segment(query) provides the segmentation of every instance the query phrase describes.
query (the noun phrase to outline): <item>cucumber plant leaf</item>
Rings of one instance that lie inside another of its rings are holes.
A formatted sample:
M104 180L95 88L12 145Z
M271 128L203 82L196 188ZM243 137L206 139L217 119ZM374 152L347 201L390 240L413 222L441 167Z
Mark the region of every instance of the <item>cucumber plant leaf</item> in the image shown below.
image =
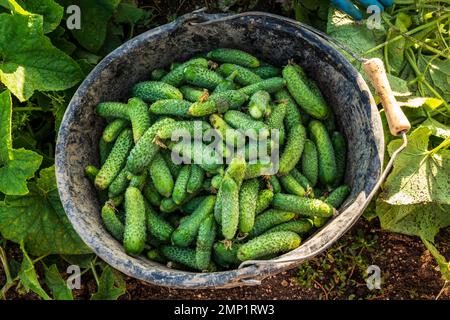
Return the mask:
M51 297L45 292L40 283L33 262L21 244L22 254L23 252L23 258L20 270L18 275L20 280L20 284L28 291L32 291L45 300L51 300Z
M42 16L36 15L24 15L16 14L12 15L4 13L0 15L0 79L8 88L20 101L24 101L30 98L33 94L35 90L44 91L55 91L68 89L76 84L83 78L83 74L77 63L70 57L52 45L51 41L43 33L43 21Z
M405 150L401 152L395 161L393 169L385 183L382 196L387 203L394 205L403 205L420 204L433 202L450 205L450 196L448 192L450 189L450 173L448 169L450 165L450 151L441 149L437 152L432 152L428 150L429 141L433 131L428 127L419 127L408 135L408 144ZM397 139L389 143L388 148L390 155L401 145L401 141Z
M21 7L30 12L34 14L38 14L43 16L43 32L48 33L56 29L59 25L63 17L64 13L64 8L58 4L53 0L35 0L31 1L23 0L19 0L18 2Z
M54 171L54 166L40 170L40 177L28 184L30 192L25 196L6 196L3 202L0 202L0 233L7 239L19 243L23 241L26 249L31 255L56 254L81 254L90 253L90 251L75 232L72 227L65 213L59 198Z
M45 277L45 281L48 287L51 291L54 299L57 300L73 300L73 296L72 291L67 285L66 281L62 277L55 263L49 267L44 270Z
M126 292L126 287L125 282L121 276L121 275L114 271L113 271L111 267L107 266L103 270L102 274L99 280L98 291L92 295L91 300L116 300Z

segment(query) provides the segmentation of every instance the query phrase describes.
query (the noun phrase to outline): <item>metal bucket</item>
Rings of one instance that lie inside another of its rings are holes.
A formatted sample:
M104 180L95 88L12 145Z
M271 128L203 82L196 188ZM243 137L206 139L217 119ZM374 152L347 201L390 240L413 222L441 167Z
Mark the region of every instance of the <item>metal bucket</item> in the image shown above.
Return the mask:
M346 59L328 43L298 22L276 15L254 12L232 16L206 14L202 12L195 12L181 17L172 23L150 30L127 42L106 57L89 75L76 92L65 114L59 133L56 151L56 172L59 191L64 208L75 230L89 247L101 258L115 268L132 277L157 285L180 288L221 288L257 284L264 278L294 267L324 251L342 236L357 221L365 207L368 196L375 186L382 170L384 147L381 119L369 89L362 77ZM175 270L144 258L127 255L120 244L103 227L100 216L100 205L93 186L84 176L84 167L89 164L98 164L97 146L105 122L94 114L94 106L103 101L125 101L133 84L148 78L153 68L167 67L172 61L182 61L194 55L218 47L229 47L243 49L269 62L279 66L285 65L289 59L293 59L303 67L308 75L316 81L335 115L338 126L345 135L348 142L348 155L345 181L351 188L351 194L341 208L338 215L295 250L269 262L250 265L235 270L212 273L195 273Z

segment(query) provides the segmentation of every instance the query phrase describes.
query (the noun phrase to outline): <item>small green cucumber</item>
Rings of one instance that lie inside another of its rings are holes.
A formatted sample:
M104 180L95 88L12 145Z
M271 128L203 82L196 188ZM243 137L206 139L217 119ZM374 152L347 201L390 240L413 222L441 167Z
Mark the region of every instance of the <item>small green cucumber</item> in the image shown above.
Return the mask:
M146 238L146 218L145 201L139 189L132 187L128 187L125 193L125 209L126 217L123 243L126 253L139 254L144 250Z
M128 172L125 167L120 172L115 178L109 186L108 189L108 194L109 198L112 198L121 194L125 191L129 184L128 176Z
M196 245L196 261L198 269L203 270L207 270L211 262L211 258L214 242L216 237L217 229L215 221L211 214L204 219L200 226L198 233Z
M217 190L219 189L222 182L223 176L219 174L218 174L214 176L213 176L211 180L211 186Z
M173 233L174 229L171 225L160 216L158 214L150 205L146 204L146 213L147 229L151 236L162 242L169 242L171 238L171 234Z
M317 147L319 164L319 179L322 184L326 186L331 186L335 183L337 176L337 168L334 150L332 142L328 133L325 126L320 121L314 120L309 123L309 131L311 138Z
M272 228L277 225L290 221L296 217L296 214L292 212L273 209L269 209L256 217L254 225L250 233L249 232L249 237L252 238L257 236Z
M196 250L191 248L187 248L174 246L165 245L161 247L161 253L169 260L183 265L191 269L202 271L214 272L218 268L212 263L208 266L207 270L199 270L196 260Z
M282 76L281 75L281 70L280 68L269 65L265 65L251 70L260 77L260 78L265 79Z
M179 205L180 204L184 201L187 196L187 185L191 172L191 167L190 165L186 165L184 166L183 166L175 182L175 184L173 190L172 197L175 203Z
M295 195L301 197L305 196L306 192L304 188L302 186L291 174L286 174L288 175L281 176L279 179L283 188L287 193Z
M164 159L171 173L173 178L175 179L178 177L179 173L180 172L183 165L181 164L175 164L172 159L172 155L170 150L166 149L162 150L161 150L160 154Z
M237 88L236 84L234 82L235 79L238 74L238 72L236 71L234 71L223 80L215 89L213 93L218 93L231 90L236 90Z
M265 232L266 233L276 232L281 231L290 231L296 233L300 235L304 235L311 231L313 227L313 224L312 224L310 219L298 219L298 220L286 222L278 225L272 228Z
M163 198L161 201L161 202L159 207L161 212L166 213L171 213L176 211L179 210L179 206L174 202L172 198Z
M205 171L198 165L194 164L191 166L191 170L186 189L188 193L192 194L198 192L202 187L205 177Z
M225 173L225 175L233 179L236 183L238 187L239 188L240 188L245 178L246 171L247 165L245 161L245 159L238 157L234 157L230 162Z
M144 187L142 192L147 201L152 205L158 207L161 205L161 196L156 190L156 189L151 180L150 179L145 187Z
M294 168L290 171L290 175L302 186L306 193L304 194L307 196L311 198L315 198L313 186L312 185L307 178L303 175L295 168Z
M123 239L124 231L125 228L123 224L117 216L115 207L109 202L106 202L104 206L102 207L101 214L102 220L108 232L116 239L120 241L124 240Z
M203 136L204 133L211 129L211 127L209 123L205 121L196 120L192 121L188 120L182 121L177 121L162 127L158 130L157 135L160 139L170 139L176 135L177 137L181 136L185 136L189 135L189 137L194 138L197 136Z
M318 154L316 146L311 140L307 139L304 146L303 152L301 158L301 170L313 187L317 184L319 171Z
M205 99L209 96L208 91L208 90L195 87L186 85L183 86L179 88L182 93L185 100L192 102L196 102Z
M201 203L207 196L197 196L199 197L195 197L188 201L184 203L182 207L182 211L188 214L192 214L198 207Z
M289 130L284 148L280 156L279 165L279 174L284 175L290 172L296 165L299 161L304 148L304 144L306 137L306 132L305 128L300 124L295 125Z
M223 179L221 189L221 200L222 202L221 207L222 215L221 219L222 233L225 238L229 240L233 239L235 235L238 228L239 222L239 188L235 181L229 176L225 176Z
M131 151L128 157L127 161L127 165L128 171L134 174L138 174L145 170L159 151L160 147L155 141L156 135L159 129L175 121L175 120L168 118L164 118L152 125L145 133Z
M114 142L122 131L129 126L129 121L122 119L119 118L114 120L108 124L105 128L103 132L102 137L105 142L110 143Z
M323 122L330 136L336 131L336 127L335 116L333 112L330 112L328 116Z
M168 72L165 70L161 68L157 68L157 69L152 70L151 75L151 80L156 81L160 81Z
M273 207L280 210L284 210L296 213L303 216L307 216L312 217L316 216L323 217L329 217L333 215L335 211L332 206L320 200L279 193L275 194L272 203Z
M330 217L325 218L323 217L313 217L313 223L314 227L319 228L325 225L330 219Z
M274 196L274 192L269 189L264 189L259 192L258 197L256 203L256 212L255 210L256 215L257 215L265 210L270 206Z
M287 103L282 102L273 106L271 114L267 117L266 123L268 127L271 131L272 133L272 130L278 130L278 134L279 140L276 142L279 142L279 145L284 145L285 135L284 120L286 116L287 110Z
M103 138L100 138L99 143L99 157L101 167L106 161L114 145L114 143L110 143L106 142Z
M325 204L326 203L332 206L337 209L338 209L350 193L350 189L347 185L343 185L333 190L325 200Z
M242 261L257 259L263 257L280 253L290 251L296 248L300 245L301 239L299 235L295 233L288 231L279 231L261 235L242 245L239 249L237 255L238 259Z
M85 176L93 183L95 182L95 178L97 175L99 171L100 170L96 167L92 165L89 165L85 167Z
M213 248L213 259L216 263L225 268L234 267L232 266L236 266L241 262L237 258L237 252L241 245L237 243L233 243L229 245L221 241L214 243Z
M189 84L210 90L213 90L224 80L222 76L211 70L195 65L188 65L184 70L184 78Z
M245 179L251 179L270 174L273 170L273 166L272 163L257 162L255 163L251 163L247 165L245 175Z
M274 93L284 88L286 84L285 80L282 78L278 77L274 77L272 78L266 79L261 81L257 83L246 86L239 89L238 90L243 93L250 96L256 92L261 90L266 91L270 93Z
M152 249L148 251L146 256L149 260L157 262L162 264L166 264L167 263L167 259L162 255L158 249Z
M135 175L130 173L128 173L127 178L129 181L129 186L138 188L138 189L142 191L147 181L148 176L148 172L146 171L143 172L143 173L139 175Z
M95 179L95 186L100 190L104 190L108 188L115 178L120 172L126 161L128 155L133 146L133 142L132 131L129 129L125 129L119 136L114 144L114 145L104 164L101 168Z
M270 103L271 98L269 93L265 91L261 90L256 92L251 96L251 97L249 102L248 109L249 114L255 119L260 119L264 116L266 117L270 115L271 110Z
M173 244L177 246L183 247L187 247L195 241L199 229L201 224L205 218L213 212L214 206L216 200L215 196L210 195L204 199L193 213L185 218L175 230L172 234L171 239Z
M346 158L347 148L345 139L343 135L339 132L334 132L331 137L334 151L335 155L336 167L336 174L335 185L339 185L342 181L344 177L345 173L346 165Z
M252 117L242 112L235 110L228 110L224 115L224 120L235 129L238 129L244 132L248 130L253 130L260 134L267 136L269 135L269 131L267 126L264 122L253 119Z
M286 81L286 85L290 93L305 112L315 118L320 119L325 119L328 115L329 109L322 96L319 91L313 90L311 87L309 79L305 78L307 77L299 74L296 67L292 65L287 65L289 66L284 67L282 73L283 77Z
M163 82L155 81L144 81L146 82L141 82L135 85L132 90L132 96L140 98L146 102L152 102L163 99L179 99L179 100L183 99L183 96L179 89L169 84Z
M240 209L239 218L239 231L243 233L249 233L252 229L255 222L257 199L258 201L259 183L257 179L251 179L243 182L243 183L239 192L239 211Z
M294 100L286 89L285 89L278 91L275 93L275 97L279 103L283 102L286 103L286 115L284 119L285 124L287 129L291 129L294 125L302 124L302 116L300 111L299 108Z
M159 153L154 156L154 157L150 165L149 170L150 175L153 183L157 191L163 196L167 198L171 196L174 186L174 181L169 169L165 161Z
M148 107L145 102L138 98L132 98L128 100L128 104L129 110L128 110L131 122L132 129L133 133L134 141L136 144L143 135L149 128L151 124L150 119L148 112Z
M100 116L106 118L119 118L129 120L128 105L124 103L114 102L102 102L97 105L95 109L95 113Z
M162 99L152 103L149 109L149 113L160 115L176 116L183 117L189 117L188 111L191 104L189 101L174 99Z
M244 86L254 84L262 81L262 78L257 75L250 70L244 67L235 64L223 63L217 70L220 74L226 77L230 76L234 73L237 73L235 79L236 82Z
M268 188L272 190L275 195L275 193L279 193L282 191L280 182L278 178L274 175L271 175L268 181Z
M246 67L252 68L256 68L260 66L260 62L257 58L250 54L241 50L236 49L222 48L218 48L208 52L207 57L215 61L223 63L231 63L240 65Z
M166 75L160 80L173 86L177 87L181 85L184 79L184 70L187 66L192 65L196 65L204 68L208 68L208 61L204 58L193 58L183 63L178 65L174 68Z
M226 142L226 145L233 147L238 147L242 146L245 142L245 136L240 132L231 127L223 118L216 114L214 114L209 117L210 122L214 129L216 129L220 136L221 136L222 140Z

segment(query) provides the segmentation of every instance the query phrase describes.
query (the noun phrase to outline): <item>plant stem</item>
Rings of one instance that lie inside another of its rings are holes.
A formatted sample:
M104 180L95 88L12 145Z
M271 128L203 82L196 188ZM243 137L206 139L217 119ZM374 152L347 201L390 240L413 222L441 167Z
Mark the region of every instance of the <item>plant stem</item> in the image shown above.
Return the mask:
M95 269L95 265L91 262L93 261L90 262L91 266L91 269L95 280L97 284L97 286L98 286L100 282L99 283L99 278L97 273Z

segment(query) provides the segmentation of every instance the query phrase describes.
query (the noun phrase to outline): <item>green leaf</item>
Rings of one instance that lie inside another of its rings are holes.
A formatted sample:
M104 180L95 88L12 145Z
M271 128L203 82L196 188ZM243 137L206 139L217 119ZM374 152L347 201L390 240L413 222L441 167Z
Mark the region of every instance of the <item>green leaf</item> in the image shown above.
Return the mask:
M136 4L132 3L120 3L114 16L114 21L118 23L122 23L135 24L141 19L145 16L145 10L142 9L137 7Z
M30 258L27 253L21 244L22 254L23 252L23 258L20 271L19 270L19 275L20 282L24 287L27 291L31 291L35 293L43 299L46 300L51 300L50 296L44 291L39 282L38 277L33 262Z
M116 300L126 292L125 282L121 276L121 275L114 271L110 268L112 267L106 266L103 271L99 281L98 291L92 295L91 300Z
M81 254L90 253L90 251L75 232L66 215L60 201L57 189L54 170L54 166L41 170L40 175L36 182L29 182L30 194L21 197L13 196L6 196L4 202L0 203L0 233L7 239L19 243L23 241L28 251L33 255L54 254Z
M385 202L379 197L377 201L377 213L380 219L381 225L382 228L390 231L404 234L418 236L430 241L433 241L435 236L441 228L449 227L450 223L450 206L446 205L440 205L435 203L403 205L391 205Z
M0 94L0 166L4 164L13 159L12 148L11 121L12 117L12 102L10 92L7 90Z
M422 54L419 54L417 63L420 70L423 72L427 70L426 74L426 79L438 92L446 101L450 101L450 60L442 60L430 56L426 56ZM427 91L428 94L432 95L432 93ZM429 66L426 70L426 68L429 64Z
M401 152L395 161L393 169L386 181L384 187L383 199L388 203L394 205L399 205L422 204L431 202L435 202L443 204L450 204L450 196L448 192L450 189L450 172L448 169L450 166L450 150L441 150L436 153L428 151L429 140L433 131L426 127L419 127L408 136L408 144L405 150ZM388 150L391 155L401 144L401 141L398 139L389 143Z
M56 91L68 89L76 84L83 78L83 74L80 68L75 61L63 52L53 46L49 39L43 35L43 23L42 16L34 15L20 15L16 14L12 15L4 13L0 15L0 79L20 101L24 101L30 98L35 90L44 91Z
M447 281L450 281L450 262L446 261L446 258L442 255L441 255L433 244L433 243L425 239L422 239L422 240L427 248L436 260L440 269L443 279Z
M108 24L120 2L120 0L99 0L95 1L89 0L64 0L60 1L66 6L73 5L78 5L81 10L81 29L75 29L71 31L76 40L86 49L92 52L97 52L102 46L106 38Z
M13 159L7 162L4 166L0 167L0 192L9 195L19 196L20 195L26 195L29 191L27 185L27 180L33 177L40 166L43 158L42 156L33 151L22 149L13 149L12 151Z
M83 255L61 255L62 260L63 259L70 264L80 266L80 268L90 268L93 260L95 256L92 254L85 254Z
M43 16L43 29L44 33L48 33L56 29L60 23L63 17L64 12L64 8L58 4L53 0L39 0L27 1L21 0L17 2L26 10L34 14L38 14Z
M450 137L450 127L443 124L437 121L432 118L429 118L421 124L422 127L426 127L431 130L432 135L445 139L449 137Z
M73 300L73 296L71 290L67 285L66 281L62 278L55 263L48 268L45 269L45 280L48 287L51 291L54 299L57 300Z

